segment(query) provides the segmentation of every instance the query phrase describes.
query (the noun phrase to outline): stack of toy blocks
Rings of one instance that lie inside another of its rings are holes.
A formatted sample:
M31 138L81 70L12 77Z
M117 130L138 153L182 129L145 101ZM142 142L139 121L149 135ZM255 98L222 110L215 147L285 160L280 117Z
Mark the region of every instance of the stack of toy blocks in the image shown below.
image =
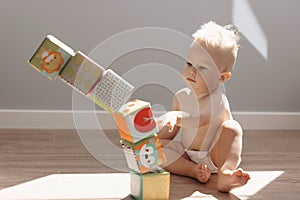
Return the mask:
M76 52L53 36L48 35L44 40L32 57L29 62L33 67L52 80L59 78L93 101L96 104L107 111L113 114L121 139L121 143L128 165L131 170L131 193L134 198L139 199L169 199L170 183L170 176L169 172L163 171L160 167L166 160L161 143L157 135L159 130L153 117L150 103L139 100L134 100L127 102L135 88L120 76L110 69L106 70L80 51Z
M49 34L43 41L37 50L29 61L32 66L50 79L53 80L58 77L66 83L89 98L98 105L109 112L116 112L121 106L127 102L134 89L132 85L123 79L117 74L111 70L106 70L80 51L75 53L72 49L53 36Z
M118 112L113 114L121 139L122 148L126 158L128 165L131 170L131 194L137 199L169 199L170 183L170 176L169 172L163 171L160 167L166 160L159 137L156 135L159 130L154 119L150 104L151 103L139 100L132 100L121 107Z

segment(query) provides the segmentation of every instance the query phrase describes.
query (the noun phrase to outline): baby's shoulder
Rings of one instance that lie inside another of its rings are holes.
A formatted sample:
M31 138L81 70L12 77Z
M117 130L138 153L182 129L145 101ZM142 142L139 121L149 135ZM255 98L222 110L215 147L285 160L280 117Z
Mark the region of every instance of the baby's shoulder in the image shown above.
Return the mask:
M195 105L197 104L197 100L190 89L188 88L184 88L180 90L175 94L174 102L175 101L179 106L183 110L188 108L192 106L190 105Z
M190 96L192 91L188 88L184 88L176 92L175 96L178 98L179 97Z
M218 89L216 90L209 95L213 98L215 98L223 101L227 101L227 98L224 92Z
M211 95L211 97L210 101L214 103L213 104L216 106L217 105L223 108L229 109L230 105L229 106L229 102L226 96L222 91L219 90L215 92Z

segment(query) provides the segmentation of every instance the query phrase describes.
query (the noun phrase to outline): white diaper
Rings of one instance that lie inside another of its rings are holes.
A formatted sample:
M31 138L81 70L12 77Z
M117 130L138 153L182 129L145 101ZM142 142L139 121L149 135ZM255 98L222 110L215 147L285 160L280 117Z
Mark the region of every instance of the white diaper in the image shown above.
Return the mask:
M187 150L186 148L186 152L190 158L190 159L196 163L202 163L208 166L208 167L211 171L211 173L216 173L218 172L218 168L216 167L212 161L208 151L201 151Z

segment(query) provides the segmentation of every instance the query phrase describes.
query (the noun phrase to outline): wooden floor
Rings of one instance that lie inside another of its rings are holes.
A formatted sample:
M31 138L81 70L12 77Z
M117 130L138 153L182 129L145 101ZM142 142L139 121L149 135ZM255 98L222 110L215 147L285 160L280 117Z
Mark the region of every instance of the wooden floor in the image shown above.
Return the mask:
M102 173L119 172L104 165L92 156L89 153L81 142L76 130L0 130L0 190L15 185L48 175L52 174L69 173ZM250 171L283 171L284 173L259 191L251 196L250 199L300 199L300 144L300 131L245 131L244 138L244 144L243 161L240 167ZM202 184L191 178L171 175L171 199L179 199L190 196L193 192L198 191L205 194L209 194L218 199L239 199L237 195L220 193L216 191L216 177L214 174L207 184ZM109 137L112 142L118 145L118 135L116 130L106 130L105 134ZM126 161L121 159L119 164L126 166ZM131 199L130 196L125 199Z

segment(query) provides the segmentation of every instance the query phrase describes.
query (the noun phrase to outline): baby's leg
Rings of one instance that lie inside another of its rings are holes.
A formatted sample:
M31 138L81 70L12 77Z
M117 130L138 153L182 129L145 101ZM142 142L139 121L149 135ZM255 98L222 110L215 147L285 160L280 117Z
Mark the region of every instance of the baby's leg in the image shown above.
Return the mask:
M196 178L198 180L203 183L207 182L211 174L211 172L207 166L203 164L197 164L190 160L189 156L185 153L185 150L181 142L172 140L165 139L161 139L162 144L164 147L164 152L166 156L167 160L167 163L163 165L163 168L168 171L174 174Z
M240 163L241 159L242 147L242 137L243 133L239 123L233 120L228 120L223 123L223 129L217 143L212 152L215 161L219 169L218 174L218 182L217 186L219 191L224 192L228 192L235 187L239 187L246 184L250 178L248 173L243 172L243 169L236 169Z

